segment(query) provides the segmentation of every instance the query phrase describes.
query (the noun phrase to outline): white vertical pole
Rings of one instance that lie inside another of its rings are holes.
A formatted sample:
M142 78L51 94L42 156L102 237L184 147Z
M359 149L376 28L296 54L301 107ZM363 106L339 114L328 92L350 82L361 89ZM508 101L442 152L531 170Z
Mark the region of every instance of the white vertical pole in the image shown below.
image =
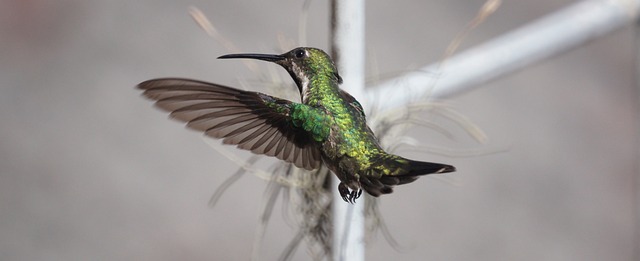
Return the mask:
M344 82L341 87L352 95L366 108L364 88L365 84L364 75L365 71L364 20L364 0L332 0L332 54ZM332 174L334 191L332 208L333 214L333 242L332 255L334 261L364 261L365 256L364 237L364 213L365 197L360 197L355 204L345 203L336 188L340 181Z
M640 173L636 173L635 183L635 204L636 208L635 213L636 222L635 231L635 237L634 239L636 243L640 242ZM635 25L635 36L634 43L636 47L635 51L636 51L635 63L636 71L635 78L636 86L637 90L640 90L640 21L636 20ZM640 260L640 248L636 246L634 254L635 257L634 260ZM638 164L638 162L635 163Z

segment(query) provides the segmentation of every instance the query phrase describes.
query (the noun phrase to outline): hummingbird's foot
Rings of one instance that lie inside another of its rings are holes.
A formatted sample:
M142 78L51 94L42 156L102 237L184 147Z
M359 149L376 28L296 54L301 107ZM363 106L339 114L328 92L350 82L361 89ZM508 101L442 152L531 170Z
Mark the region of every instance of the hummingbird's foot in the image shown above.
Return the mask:
M348 197L349 199L350 192L348 187L347 187L345 183L341 182L338 186L338 189L340 194L345 202L349 202Z
M350 190L348 186L343 182L342 182L338 185L338 189L342 198L345 202L351 203L355 203L355 200L359 198L360 197L362 193L362 189L354 190Z

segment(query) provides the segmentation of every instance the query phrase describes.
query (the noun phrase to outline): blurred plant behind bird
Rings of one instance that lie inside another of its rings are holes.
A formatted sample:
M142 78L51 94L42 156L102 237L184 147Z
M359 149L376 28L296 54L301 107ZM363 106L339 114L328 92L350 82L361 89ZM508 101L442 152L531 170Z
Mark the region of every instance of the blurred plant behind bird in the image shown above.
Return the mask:
M264 236L278 198L281 196L286 219L296 227L297 232L281 255L281 260L289 260L303 241L307 242L309 253L314 260L321 260L331 255L332 225L331 207L332 201L331 172L324 166L312 171L296 168L292 164L279 161L271 166L267 172L255 166L259 159L266 158L254 155L245 161L211 139L205 138L207 142L220 153L239 166L239 170L219 186L211 197L209 204L213 207L227 189L247 172L268 181L258 227L255 232L252 255L252 260L258 260ZM375 110L375 101L369 101L373 108L368 110L367 117L372 129L387 152L393 152L401 146L406 145L441 154L456 154L439 149L419 146L417 141L406 137L407 131L412 127L430 128L449 138L456 137L438 122L424 120L419 116L426 111L455 123L477 141L482 143L486 141L486 136L475 124L446 104L439 102L425 102L425 96L408 107L384 111ZM266 85L270 94L295 101L300 99L289 76L274 66L266 66L267 70L260 70L255 62L250 60L243 60L245 66L259 78L258 82L240 81L245 89L253 89L247 86L258 84ZM401 248L387 228L379 209L379 202L376 197L367 196L365 208L365 218L369 239L379 230L390 244L397 249ZM452 55L468 33L499 7L500 1L488 0L464 30L459 33L444 52L440 66L445 66L446 59ZM189 12L199 26L231 53L240 53L239 48L217 31L213 25L199 9L191 7ZM299 45L282 35L278 36L280 54L297 46L306 46L306 19L311 0L306 0L299 16ZM433 82L425 84L425 88L431 88L437 84L437 72L434 72Z

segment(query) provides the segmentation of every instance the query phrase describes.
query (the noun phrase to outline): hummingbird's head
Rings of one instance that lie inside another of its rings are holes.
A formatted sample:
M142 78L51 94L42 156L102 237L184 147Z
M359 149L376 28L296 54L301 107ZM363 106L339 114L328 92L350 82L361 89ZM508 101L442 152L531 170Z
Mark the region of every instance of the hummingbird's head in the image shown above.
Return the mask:
M325 77L334 80L338 83L342 83L342 79L339 75L336 67L329 55L320 49L307 47L299 47L280 55L264 54L231 54L218 57L220 59L244 58L255 59L272 62L280 65L287 70L296 83L301 93L304 94L308 87L309 82L314 78L319 77Z

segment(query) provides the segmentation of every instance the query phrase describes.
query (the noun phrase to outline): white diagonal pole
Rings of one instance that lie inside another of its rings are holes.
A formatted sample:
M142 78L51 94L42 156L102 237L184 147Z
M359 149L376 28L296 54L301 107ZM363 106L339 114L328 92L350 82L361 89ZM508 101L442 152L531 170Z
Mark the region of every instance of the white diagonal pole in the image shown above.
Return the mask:
M640 10L640 0L587 0L578 2L494 39L450 58L441 66L439 62L427 66L369 88L367 94L369 99L379 101L379 109L382 110L404 106L416 98L429 94L430 98L446 98L479 87L484 83L574 48L638 21Z

